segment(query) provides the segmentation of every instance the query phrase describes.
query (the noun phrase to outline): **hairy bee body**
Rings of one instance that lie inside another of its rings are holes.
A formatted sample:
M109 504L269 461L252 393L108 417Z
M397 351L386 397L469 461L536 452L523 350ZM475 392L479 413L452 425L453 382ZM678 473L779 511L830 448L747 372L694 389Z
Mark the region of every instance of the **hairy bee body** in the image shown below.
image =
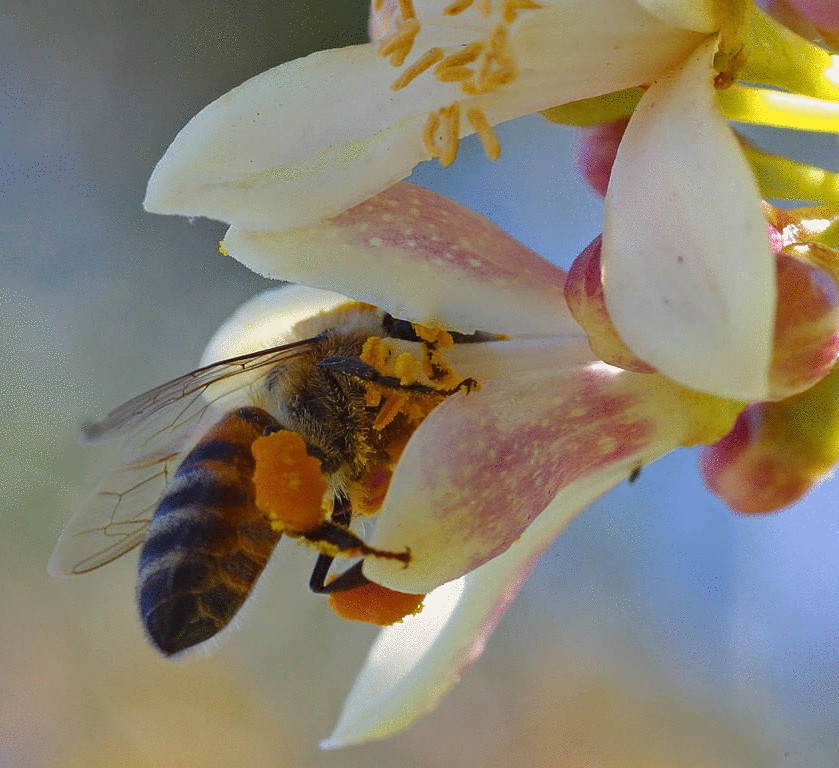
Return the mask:
M267 519L256 507L252 480L254 466L251 445L268 428L277 426L277 420L258 408L241 408L225 417L208 432L182 461L158 506L147 530L139 558L137 592L140 614L149 636L164 655L171 655L212 637L228 624L250 593L280 538Z
M85 506L69 521L50 560L50 570L54 575L84 574L141 545L137 590L141 618L151 640L165 656L177 653L212 637L229 624L253 588L281 537L255 502L253 441L267 433L285 429L301 436L308 454L318 460L326 486L333 496L333 517L308 536L310 541L328 542L327 550L406 559L407 554L373 551L346 528L353 511L367 511L382 499L376 472L392 460L393 436L400 422L376 423L378 408L368 402L366 384L375 381L387 388L402 388L398 379L382 378L374 367L362 361L362 346L373 336L417 342L412 325L363 304L349 302L294 325L295 340L207 365L136 397L85 430L85 439L93 444L120 438L123 448ZM333 557L321 554L311 583L316 592L349 587L362 581L359 568L327 587L322 579ZM437 403L447 394L418 383L412 391ZM459 341L484 340L480 334Z

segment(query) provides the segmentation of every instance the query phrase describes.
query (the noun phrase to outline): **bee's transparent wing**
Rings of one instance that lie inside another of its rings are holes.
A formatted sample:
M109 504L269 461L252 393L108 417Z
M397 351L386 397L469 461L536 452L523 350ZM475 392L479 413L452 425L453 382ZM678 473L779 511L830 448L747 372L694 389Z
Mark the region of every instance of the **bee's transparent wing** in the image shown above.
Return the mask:
M68 523L57 544L49 563L49 572L54 575L68 575L86 572L107 564L141 543L159 501L185 453L224 413L253 401L253 391L275 368L305 352L314 342L308 339L214 363L164 384L125 403L99 422L85 427L84 442L95 443L122 439L112 463L113 468L101 481L91 496Z

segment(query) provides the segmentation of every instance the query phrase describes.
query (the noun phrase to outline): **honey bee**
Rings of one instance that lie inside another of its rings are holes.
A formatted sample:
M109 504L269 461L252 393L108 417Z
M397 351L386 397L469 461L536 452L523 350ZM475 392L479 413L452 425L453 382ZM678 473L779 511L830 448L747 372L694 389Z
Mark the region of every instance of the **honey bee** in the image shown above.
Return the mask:
M408 562L409 552L383 552L370 548L349 527L355 506L370 500L372 479L394 461L394 446L400 416L383 428L382 405L370 400L369 386L427 400L429 409L457 390L472 387L468 379L449 389L432 383L404 383L362 360L362 348L370 337L427 343L418 338L414 326L367 305L351 302L311 320L306 338L210 364L142 394L84 429L83 443L122 441L112 469L64 529L49 564L52 575L80 574L98 568L141 545L136 595L142 621L153 644L167 657L210 639L229 624L254 587L283 533L255 501L253 444L262 437L284 429L302 437L307 455L317 459L332 501L331 510L315 528L295 532L320 549L309 584L316 593L346 590L368 583L361 571L361 560L328 583L327 576L336 555L389 557ZM455 341L481 341L483 337L454 334Z

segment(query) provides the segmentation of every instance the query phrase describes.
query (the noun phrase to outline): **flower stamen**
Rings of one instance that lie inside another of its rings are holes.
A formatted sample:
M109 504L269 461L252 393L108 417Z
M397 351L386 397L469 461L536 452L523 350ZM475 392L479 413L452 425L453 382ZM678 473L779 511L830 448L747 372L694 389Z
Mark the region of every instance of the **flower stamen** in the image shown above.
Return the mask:
M471 42L447 53L443 48L433 47L408 66L391 85L392 90L397 91L403 89L426 71L433 68L433 75L440 83L457 83L464 96L478 96L492 92L516 79L518 70L509 48L509 26L517 20L521 12L540 9L544 6L535 0L504 0L494 18L498 19L485 39ZM437 157L444 167L450 165L456 157L459 138L459 109L457 103L430 113L423 128L422 143L430 157ZM395 24L397 30L382 42L378 54L389 58L392 65L401 67L411 49L419 29L419 22L416 18L412 0L399 0L399 17ZM467 119L478 134L488 157L496 160L500 154L500 145L484 112L478 107L471 107L467 113ZM493 16L493 3L489 0L453 0L441 11L444 16L457 15L474 6L485 17Z
M455 0L442 10L443 15L447 15L451 16L460 14L467 9L473 4L473 0Z
M509 24L516 20L520 11L527 10L534 10L542 8L542 5L532 0L505 0L503 5L502 16L503 20Z
M438 47L433 47L427 51L415 62L405 69L395 81L391 84L391 90L400 90L406 86L417 77L428 69L444 59L445 55L442 49Z
M422 139L424 148L430 157L437 157L444 168L453 163L456 157L458 148L460 116L460 105L456 102L435 112L430 112L423 131Z
M398 67L402 65L412 49L416 37L420 29L420 23L416 18L402 19L396 22L396 30L382 42L377 50L378 54L384 58L389 58L392 66Z
M483 110L479 107L470 107L466 112L466 116L469 122L475 130L481 142L487 156L492 160L497 160L500 155L500 143L489 122Z

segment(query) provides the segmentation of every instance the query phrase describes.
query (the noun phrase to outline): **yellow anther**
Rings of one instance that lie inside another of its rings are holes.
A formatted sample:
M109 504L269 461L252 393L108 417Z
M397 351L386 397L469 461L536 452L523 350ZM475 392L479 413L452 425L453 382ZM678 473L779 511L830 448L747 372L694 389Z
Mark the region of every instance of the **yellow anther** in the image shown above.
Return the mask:
M505 0L503 6L502 17L505 22L512 23L518 17L518 13L524 10L535 10L544 7L539 3L533 1L535 0Z
M373 8L374 12L379 12L382 8L384 4L385 0L374 0L373 4Z
M405 20L414 19L416 18L412 0L399 0L399 6L402 16Z
M436 112L429 113L422 135L423 146L430 157L437 157L445 168L454 162L458 148L460 111L459 104L455 102L449 106L442 108Z
M469 8L472 4L474 0L455 0L443 9L443 15L457 15Z
M488 17L491 13L492 7L492 0L478 0L478 8L481 13L484 17Z
M439 67L450 66L455 66L469 64L475 61L484 49L484 43L480 42L473 42L463 47L459 50L447 56Z
M467 119L474 128L481 141L485 152L488 157L493 160L497 160L501 153L500 143L483 111L480 107L471 107L466 112Z
M415 62L405 69L395 81L391 85L391 90L399 90L405 87L417 77L435 64L441 61L444 57L444 53L442 49L438 47L433 47L427 51Z
M414 40L420 29L420 24L416 19L400 20L395 32L383 41L377 50L378 54L383 57L390 57L390 64L397 67L402 65L413 47Z
M488 54L491 58L499 59L505 53L508 37L508 27L503 24L497 24L493 30L487 42Z
M444 67L444 63L435 68L435 77L441 82L465 82L474 76L474 70L466 66L458 66Z
M430 157L438 157L437 142L437 133L441 122L440 113L435 111L429 113L423 130L422 139L423 146L425 150Z
M440 162L443 167L447 167L453 163L457 155L459 140L459 130L460 110L458 102L442 109L441 113L443 128L443 140L440 149Z

